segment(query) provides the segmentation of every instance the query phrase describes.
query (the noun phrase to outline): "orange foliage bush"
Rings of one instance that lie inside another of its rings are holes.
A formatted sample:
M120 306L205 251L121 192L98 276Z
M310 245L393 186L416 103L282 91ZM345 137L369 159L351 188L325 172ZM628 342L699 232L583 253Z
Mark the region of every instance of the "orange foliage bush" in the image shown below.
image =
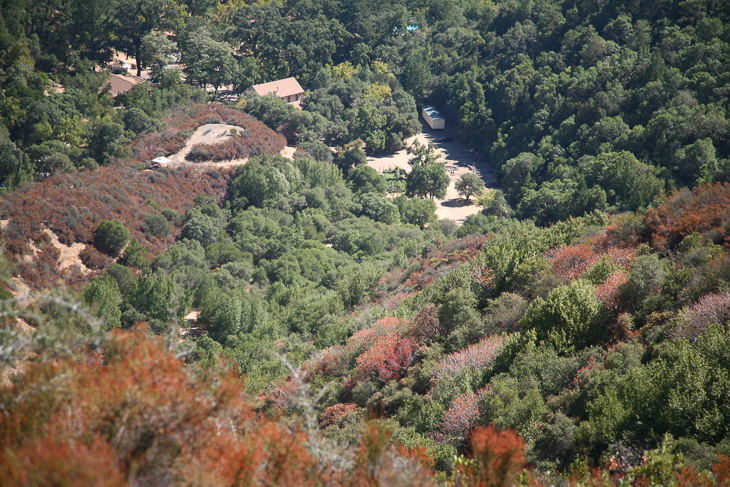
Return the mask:
M620 298L621 286L628 282L628 278L625 272L621 271L615 271L608 277L604 283L597 286L595 293L597 298L604 303L609 311L615 315L621 312L623 304Z
M371 347L357 358L356 376L359 381L368 378L373 378L384 383L402 378L412 362L414 353L419 347L412 338L399 338L398 333L390 333L377 339Z
M349 344L350 348L370 348L381 337L394 333L400 333L408 328L409 324L405 319L393 317L386 317L375 322L372 327L361 330L355 333L349 340Z
M132 333L115 332L107 342L102 353L89 353L84 360L69 360L29 364L21 382L0 389L0 401L5 407L0 419L0 464L7 465L11 458L17 469L13 472L4 469L0 474L17 476L40 475L50 478L58 471L57 463L66 461L65 457L44 459L35 451L43 445L52 447L44 455L61 454L72 446L78 456L89 452L90 458L71 457L69 468L89 469L102 467L113 480L117 471L139 483L156 483L176 476L184 460L221 436L217 423L246 420L249 408L238 399L242 384L230 374L206 383L197 382L184 370L182 362L167 352L160 340L150 340L143 331ZM23 471L24 466L35 469L45 466L48 470L35 472ZM11 485L6 476L0 479L0 485Z
M320 416L320 420L323 425L326 426L334 424L339 418L357 409L357 405L352 403L339 403L325 409L324 413Z
M88 352L77 358L29 363L20 382L0 387L0 485L157 485L161 484L306 486L313 485L351 485L349 472L333 472L308 450L308 437L296 424L276 421L256 414L242 394L243 384L236 376L209 371L201 376L185 370L183 362L167 351L161 339L149 339L146 329L135 332L115 332L99 352ZM381 462L386 470L393 469L393 463Z
M713 473L716 477L719 486L724 487L730 486L730 457L718 453L718 462L711 469Z
M730 183L725 182L712 185L708 184L698 187L692 191L685 189L675 192L673 196L660 206L647 212L646 225L651 234L651 243L657 249L678 244L683 238L696 232L705 233L712 232L712 240L716 243L728 244L729 240L728 235L730 228Z
M586 243L573 246L563 246L546 252L546 256L548 260L552 265L552 270L557 274L566 279L568 282L579 277L594 263L600 258Z
M516 433L509 429L500 432L493 424L485 428L476 428L473 432L471 438L471 454L472 462L463 466L458 466L455 475L464 482L459 485L479 487L506 487L514 485L525 464L524 451L525 447L524 440Z
M317 374L333 377L346 376L352 366L358 354L362 354L361 357L372 350L370 354L359 360L366 361L374 367L378 356L385 360L383 353L388 353L386 343L390 340L400 343L400 336L409 329L410 323L404 319L393 317L386 317L377 321L369 328L362 329L350 337L346 346L340 346L324 349L314 356L305 366L309 370ZM350 377L346 383L352 386L363 377Z
M49 485L60 486L89 485L107 487L126 485L125 478L114 463L115 457L109 445L98 437L87 444L81 441L67 441L50 438L35 438L16 449L5 449L0 455L0 483L10 486Z
M323 485L319 462L306 448L307 435L299 429L264 420L258 420L250 425L245 437L237 439L229 435L223 435L223 441L210 442L200 453L200 457L194 456L184 470L184 478L187 483L195 485L222 485L303 487Z

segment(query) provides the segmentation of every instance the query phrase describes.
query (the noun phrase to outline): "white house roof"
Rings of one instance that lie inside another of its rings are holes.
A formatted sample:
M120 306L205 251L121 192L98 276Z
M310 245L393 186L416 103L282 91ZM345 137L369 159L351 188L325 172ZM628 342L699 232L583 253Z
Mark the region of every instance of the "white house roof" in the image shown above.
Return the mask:
M158 157L152 160L153 163L162 164L166 164L172 161L171 160L163 156L162 157Z

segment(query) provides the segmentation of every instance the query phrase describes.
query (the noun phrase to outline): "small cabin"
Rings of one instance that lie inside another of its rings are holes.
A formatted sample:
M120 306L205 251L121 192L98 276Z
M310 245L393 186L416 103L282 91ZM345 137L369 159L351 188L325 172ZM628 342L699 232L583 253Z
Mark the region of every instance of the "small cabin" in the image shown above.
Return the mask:
M422 116L431 128L440 130L445 129L445 118L435 107L428 105L422 107Z
M273 94L282 99L286 102L300 108L300 101L304 93L304 89L300 85L294 77L284 79L252 86L252 89L260 96L265 96L269 94Z
M133 89L137 85L146 81L136 76L131 75L111 74L108 79L108 81L111 87L110 94L114 97L127 92Z

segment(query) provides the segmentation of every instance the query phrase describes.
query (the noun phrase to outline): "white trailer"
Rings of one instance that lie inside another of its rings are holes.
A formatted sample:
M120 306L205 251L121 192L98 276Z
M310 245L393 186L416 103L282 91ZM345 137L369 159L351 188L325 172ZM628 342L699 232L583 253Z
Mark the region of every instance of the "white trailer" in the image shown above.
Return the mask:
M432 129L445 129L445 119L435 107L428 105L422 107L422 116Z

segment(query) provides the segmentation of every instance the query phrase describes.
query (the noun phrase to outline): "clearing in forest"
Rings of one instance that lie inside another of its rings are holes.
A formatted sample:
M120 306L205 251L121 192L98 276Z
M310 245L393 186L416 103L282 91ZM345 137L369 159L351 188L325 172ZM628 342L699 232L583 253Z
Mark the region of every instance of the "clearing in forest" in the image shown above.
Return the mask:
M462 225L467 216L477 213L482 209L471 201L467 203L456 191L455 182L459 180L461 175L473 172L479 176L490 186L496 185L496 177L489 163L479 154L469 146L458 141L454 130L450 129L440 130L433 130L421 120L422 128L421 132L405 141L406 146L410 146L416 139L422 144L435 143L440 156L437 161L445 164L447 173L451 179L445 199L435 199L438 217L444 219L451 219ZM410 172L411 168L408 163L411 156L403 149L394 153L369 156L367 163L379 172L397 167ZM436 140L441 137L448 137L454 140L453 142L440 143Z

